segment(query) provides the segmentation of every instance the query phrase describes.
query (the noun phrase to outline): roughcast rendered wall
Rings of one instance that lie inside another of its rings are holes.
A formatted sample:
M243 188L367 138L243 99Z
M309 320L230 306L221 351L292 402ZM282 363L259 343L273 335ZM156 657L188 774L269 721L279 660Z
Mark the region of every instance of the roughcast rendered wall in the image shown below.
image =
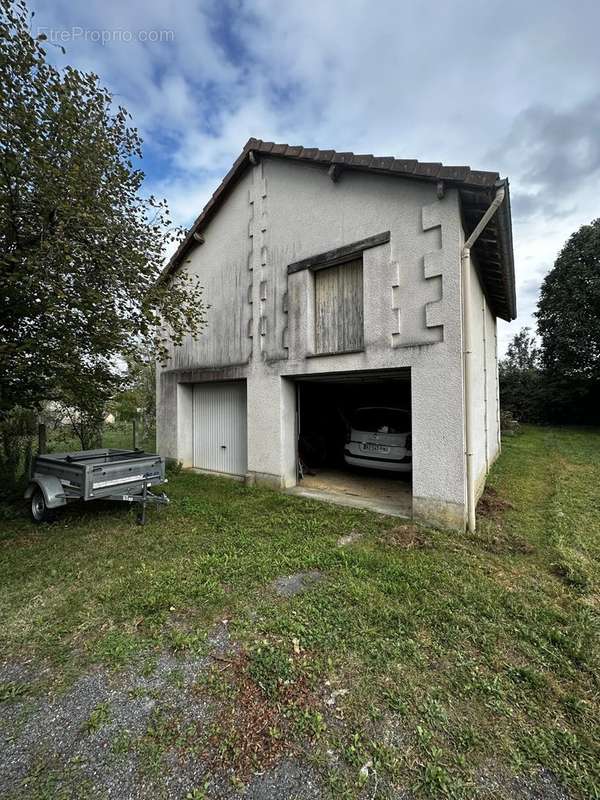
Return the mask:
M476 257L472 256L471 263L471 331L473 370L473 379L470 394L470 410L475 472L475 491L477 498L483 490L487 473L499 452L499 427L497 352L497 340L496 321L489 308L478 278Z
M205 243L193 250L185 267L199 276L209 308L207 329L198 342L187 340L157 377L157 433L161 453L189 462L190 412L186 387L198 381L246 379L248 403L248 469L250 478L281 487L295 483L295 377L312 374L410 368L412 384L413 447L413 509L415 517L431 523L462 529L465 521L465 488L460 265L462 232L458 193L450 189L439 199L434 184L348 171L334 183L323 167L265 157L243 176L204 231ZM308 269L288 275L287 267L291 263L389 230L390 241L363 252L365 351L324 357L314 355L314 274ZM495 321L488 315L486 347L494 342ZM488 462L497 448L488 423ZM481 365L493 358L487 350L481 350ZM484 397L477 395L477 411L483 415ZM495 388L488 368L487 395ZM484 317L480 302L477 312L482 325ZM479 463L486 463L485 449Z

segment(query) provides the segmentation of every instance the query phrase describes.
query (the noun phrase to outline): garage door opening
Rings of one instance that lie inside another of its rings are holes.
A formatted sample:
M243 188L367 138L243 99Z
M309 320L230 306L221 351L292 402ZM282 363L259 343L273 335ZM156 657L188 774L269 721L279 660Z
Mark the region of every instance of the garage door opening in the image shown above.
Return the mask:
M324 376L297 379L298 457L298 493L351 505L368 508L400 516L410 517L412 512L412 438L410 370L403 370L376 374Z

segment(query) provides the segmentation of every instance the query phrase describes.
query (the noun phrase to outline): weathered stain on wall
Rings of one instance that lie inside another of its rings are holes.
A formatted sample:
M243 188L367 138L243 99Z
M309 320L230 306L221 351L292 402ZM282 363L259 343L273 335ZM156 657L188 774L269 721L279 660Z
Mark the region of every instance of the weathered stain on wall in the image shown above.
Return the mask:
M210 304L209 325L199 343L188 343L158 378L158 438L162 452L175 457L185 450L190 408L188 380L243 378L247 381L248 411L248 470L284 486L295 482L295 378L301 375L410 368L413 417L413 510L419 518L462 527L465 499L460 268L460 250L463 240L458 193L451 189L440 199L433 184L359 172L342 173L337 183L330 180L324 167L266 158L247 170L205 231L206 243L191 254L190 266L200 277ZM390 230L390 241L363 252L364 348L359 352L324 356L315 353L315 274L307 269L287 276L287 266L291 263ZM492 378L491 334L487 336L487 397L497 394L497 383ZM489 412L488 460L493 456L496 427ZM491 332L495 320L486 317L486 330Z
M172 357L169 364L170 369L185 370L200 366L207 367L219 367L224 365L247 363L251 357L252 347L253 270L248 268L251 264L250 257L253 239L249 235L253 210L248 198L253 174L251 170L233 190L230 197L219 214L212 219L205 232L205 242L192 251L183 267L198 277L204 291L204 301L208 307L206 313L207 325L197 340L187 337L180 348L172 348Z
M258 306L258 328L259 348L262 359L269 362L287 359L288 355L287 346L287 267L273 254L271 246L271 222L269 212L269 194L266 162L261 159L252 171L252 186L250 193L252 212L249 229L252 242L251 262L258 284L258 294L256 299Z

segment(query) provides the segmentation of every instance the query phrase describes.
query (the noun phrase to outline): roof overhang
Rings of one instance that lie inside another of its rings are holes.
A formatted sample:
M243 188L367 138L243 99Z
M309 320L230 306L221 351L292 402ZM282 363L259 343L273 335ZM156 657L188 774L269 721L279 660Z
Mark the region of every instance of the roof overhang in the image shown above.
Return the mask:
M480 236L473 248L481 281L492 312L498 317L510 321L516 317L516 303L510 198L508 180L501 180L498 173L472 170L467 166L445 166L439 163L427 163L390 157L380 157L273 143L251 138L197 218L167 265L165 277L174 272L193 248L201 244L201 232L216 212L247 168L257 163L261 157L280 158L328 166L330 177L336 181L344 170L361 171L436 183L440 195L448 187L458 188L460 197L466 238L470 235L492 201L499 185L505 187L505 199Z

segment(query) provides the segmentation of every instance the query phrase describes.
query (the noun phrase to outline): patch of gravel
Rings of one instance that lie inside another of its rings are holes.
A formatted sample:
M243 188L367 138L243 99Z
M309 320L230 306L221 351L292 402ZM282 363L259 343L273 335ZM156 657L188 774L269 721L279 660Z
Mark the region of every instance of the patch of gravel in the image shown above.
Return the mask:
M179 735L191 737L191 743L214 718L215 708L212 701L194 689L196 683L220 659L228 660L239 648L230 638L225 620L209 634L207 654L178 657L170 652L161 652L151 672L132 666L117 673L95 668L78 679L62 694L53 694L47 687L49 675L40 684L35 665L12 663L0 665L1 680L32 685L38 682L37 694L29 693L4 702L0 707L0 797L26 798L42 790L56 796L75 799L81 795L106 800L182 800L195 790L202 790L207 798L227 800L242 797L252 800L320 800L322 792L318 773L311 767L293 759L282 761L266 773L253 775L245 788L237 789L228 775L215 776L199 750L170 745ZM167 726L165 738L148 736L148 730ZM300 580L314 581L320 577L319 573L305 573Z
M231 654L239 650L239 646L230 636L228 625L228 620L224 620L215 626L209 635L207 641L212 656L221 656L227 654Z
M513 800L571 800L572 796L561 787L557 779L550 770L542 769L530 774L512 775L505 769L488 764L480 770L476 777L476 784L480 790L479 797L484 798L504 797Z
M398 749L405 747L409 744L411 736L411 732L406 723L402 718L392 714L386 714L381 721L380 726L379 738L385 746Z
M272 589L281 597L290 597L307 590L313 585L323 580L324 578L323 574L317 570L296 573L288 576L282 576L275 579L271 585Z
M216 777L208 772L202 763L191 759L178 760L170 758L171 774L168 780L169 798L186 798L188 793L192 794L194 789L201 789L205 797L214 800L235 800L241 798L245 800L321 800L324 796L322 784L320 777L313 767L296 759L286 759L267 772L255 774L245 786L235 787L230 779L233 775Z
M112 745L119 736L134 737L143 735L157 703L151 692L159 689L164 702L165 693L173 693L173 687L167 682L171 670L164 670L164 663L150 679L143 678L136 684L129 681L127 674L115 677L99 669L80 678L63 694L57 697L46 696L29 702L26 721L19 726L16 736L11 736L9 727L5 727L0 744L3 765L0 775L0 795L29 785L28 776L40 758L63 765L76 763L81 777L89 780L95 788L102 789L110 797L137 797L136 786L140 781L133 754L125 753L120 760ZM96 729L90 725L90 717L99 707L105 711L107 721ZM14 703L7 711L18 714L20 703ZM144 680L149 684L145 691L135 692Z
M320 800L323 796L320 778L316 772L307 765L295 760L282 761L277 767L264 774L256 776L248 785L244 794L245 800L279 800L280 798L288 800Z
M365 535L361 532L352 530L349 534L339 537L337 541L337 547L344 547L349 546L360 540Z
M24 696L2 703L0 733L0 796L27 796L39 778L40 763L45 773L56 770L61 789L67 789L59 781L85 784L94 793L103 797L133 800L162 797L178 799L197 784L195 775L190 775L185 792L179 781L165 780L170 775L160 776L164 791L158 791L153 779L141 767L139 755L128 744L144 735L154 714L162 713L182 725L189 724L200 726L208 723L213 712L208 703L192 691L192 687L214 662L214 657L234 650L226 626L221 624L208 637L209 654L179 657L167 652L160 655L152 672L144 673L131 667L117 674L96 668L80 678L58 697L47 692L39 696ZM35 672L27 666L4 664L1 673L3 680L27 682L35 679ZM173 763L172 772L179 773L179 765ZM98 718L95 724L90 722L94 712Z
M380 796L382 800L400 800L414 800L415 796L411 790L404 788L398 788L391 786L382 788L381 794L376 795L379 800ZM372 794L367 796L371 800Z
M15 683L30 684L39 679L40 670L33 663L27 662L18 662L4 661L0 663L0 684L7 683Z
M94 709L101 705L106 706L115 725L124 724L131 731L141 731L151 709L147 699L130 700L127 691L111 686L111 678L105 672L97 671L80 678L65 694L58 697L44 696L27 702L27 718L11 736L11 725L3 729L0 747L2 754L2 769L0 773L0 794L14 792L20 787L26 792L31 782L28 777L40 760L65 765L74 760L81 764L84 771L88 761L94 765L96 771L101 770L106 758L107 741L103 739L104 730L94 735L87 732L86 725ZM11 714L22 712L21 703L13 703L3 710Z
M220 792L212 781L210 771L205 762L188 754L182 755L173 751L168 753L164 760L166 771L165 778L166 794L167 798L179 799L184 800L188 794L192 794L195 789L203 789L207 797L223 797L223 792L228 790L228 785L223 781L219 786ZM204 788L207 783L211 788Z
M118 673L96 668L83 675L62 694L52 694L49 669L36 670L34 664L1 663L0 681L30 686L30 691L0 704L0 797L24 799L45 791L44 796L72 798L86 797L107 800L183 800L196 789L212 800L321 800L326 793L318 771L299 758L288 757L262 773L252 775L246 787L236 788L229 774L213 774L210 756L203 757L202 731L216 719L217 706L194 686L221 659L227 661L238 650L225 621L211 631L206 653L177 656L167 651L160 654L151 672L130 667ZM502 766L489 761L476 773L476 796L482 800L501 797L510 800L572 800L549 770L516 776ZM368 779L360 796L362 800L413 800L409 789L394 786L367 764ZM407 731L396 715L385 715L372 735L390 747L402 749L407 743ZM280 593L287 597L304 590L324 577L319 571L309 571L278 579ZM330 689L326 706L334 724L337 705L343 701L345 688ZM149 725L160 730L156 739L148 735ZM171 746L180 737L192 746ZM336 766L336 754L331 751L331 766ZM166 726L166 734L161 738L160 725Z

